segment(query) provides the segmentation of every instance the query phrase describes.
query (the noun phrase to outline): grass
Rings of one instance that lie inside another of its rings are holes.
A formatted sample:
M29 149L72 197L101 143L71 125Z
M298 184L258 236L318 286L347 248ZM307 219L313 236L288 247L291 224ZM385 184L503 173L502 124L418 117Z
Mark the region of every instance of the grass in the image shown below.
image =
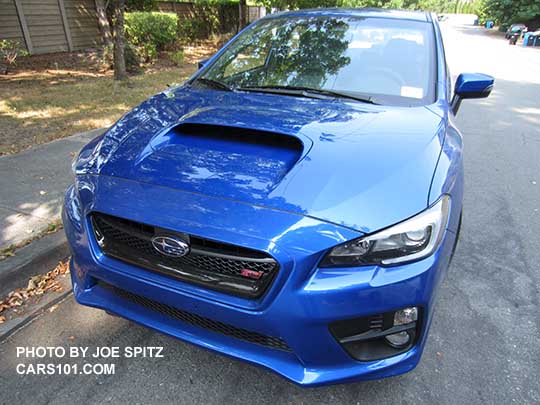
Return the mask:
M101 71L89 63L74 63L72 68L68 62L63 67L49 57L46 66L32 67L32 57L24 63L24 67L6 76L0 76L0 86L2 93L0 100L0 155L16 153L34 145L43 143L93 129L110 126L127 111L152 95L166 89L168 85L180 83L192 74L196 69L196 62L213 53L217 49L211 44L204 44L197 47L189 47L185 48L186 62L182 67L162 66L149 68L143 73L130 77L129 82L119 84L113 81L111 71ZM51 56L60 59L67 58L64 53ZM34 59L36 65L40 64L40 59ZM73 59L73 55L68 56Z

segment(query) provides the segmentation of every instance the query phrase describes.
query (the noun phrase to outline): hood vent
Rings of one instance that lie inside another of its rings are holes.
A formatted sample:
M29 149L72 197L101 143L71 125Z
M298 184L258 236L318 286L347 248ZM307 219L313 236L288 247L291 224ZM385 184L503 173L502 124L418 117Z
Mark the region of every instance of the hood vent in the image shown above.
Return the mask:
M285 149L296 152L300 156L303 150L303 145L300 139L293 136L253 129L229 126L189 123L185 123L174 127L169 133L174 134L178 136L204 138L210 140L230 142L232 147L233 144L249 144L258 145L262 147Z
M302 157L303 145L301 140L293 136L258 130L216 125L188 124L181 124L157 136L152 143L152 152L139 162L142 171L139 175L139 180L147 173L153 176L157 173L162 184L211 195L236 199L244 201L263 200L280 182Z

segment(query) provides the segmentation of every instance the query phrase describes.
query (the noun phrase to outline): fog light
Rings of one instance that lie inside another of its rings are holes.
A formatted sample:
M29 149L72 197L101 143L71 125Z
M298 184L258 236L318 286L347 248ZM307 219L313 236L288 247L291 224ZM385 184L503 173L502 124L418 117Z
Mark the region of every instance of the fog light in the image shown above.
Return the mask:
M410 344L411 338L410 334L406 331L402 331L394 334L392 334L385 336L385 338L388 344L393 347L397 349L401 349Z
M418 321L418 311L417 307L408 307L395 312L394 317L394 326L405 325L414 322Z

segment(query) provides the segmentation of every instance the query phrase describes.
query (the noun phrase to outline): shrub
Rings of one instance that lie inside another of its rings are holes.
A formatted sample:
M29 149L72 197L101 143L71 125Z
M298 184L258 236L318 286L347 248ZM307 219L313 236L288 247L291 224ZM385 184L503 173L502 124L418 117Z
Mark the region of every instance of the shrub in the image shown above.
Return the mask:
M207 31L208 27L204 21L199 19L191 19L185 20L180 23L179 34L183 39L192 40L204 38L207 36Z
M28 55L28 53L17 41L7 40L0 40L0 64L6 65L3 67L4 75L8 73L9 66L14 65L16 62L17 57L22 56Z
M137 50L140 57L144 62L152 63L156 61L158 59L159 53L155 44L151 43L147 43L138 47Z
M135 47L134 47L130 44L125 44L125 55L126 69L133 72L138 70L140 66L140 58L137 51Z
M178 66L179 66L183 65L184 61L184 51L181 49L174 52L170 52L169 55L169 57L174 64Z
M126 11L151 11L156 9L157 7L157 0L127 0L126 3Z
M151 44L159 51L163 50L167 46L175 42L178 28L178 16L173 13L149 12L134 12L125 14L125 31L127 40L137 46L141 46Z
M222 3L204 2L198 2L196 1L191 9L190 15L189 19L182 20L179 25L179 36L184 41L191 41L210 37L212 35L223 34L236 30L238 23L238 3L234 3L226 2Z
M139 69L141 61L140 58L139 53L135 47L129 43L125 43L124 48L125 52L124 57L125 55L126 70L130 72L135 72ZM102 60L103 64L110 68L114 68L114 59L113 54L114 50L113 45L104 46Z

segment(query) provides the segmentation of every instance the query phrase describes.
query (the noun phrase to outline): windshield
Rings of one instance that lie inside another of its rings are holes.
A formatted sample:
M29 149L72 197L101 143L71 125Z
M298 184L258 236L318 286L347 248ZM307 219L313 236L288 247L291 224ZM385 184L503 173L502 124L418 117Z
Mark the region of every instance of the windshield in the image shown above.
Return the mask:
M420 105L433 102L435 89L434 34L430 23L396 19L318 16L314 17L274 18L260 21L240 35L200 77L222 83L232 88L273 87L299 87L369 96L383 104Z

